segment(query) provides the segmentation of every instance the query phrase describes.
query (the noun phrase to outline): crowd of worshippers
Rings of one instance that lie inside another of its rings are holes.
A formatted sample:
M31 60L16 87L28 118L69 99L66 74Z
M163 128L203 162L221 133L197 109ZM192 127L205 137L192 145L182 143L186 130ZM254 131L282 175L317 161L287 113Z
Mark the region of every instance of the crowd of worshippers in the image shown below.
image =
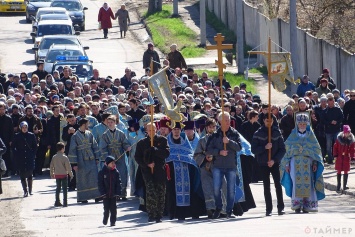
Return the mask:
M222 84L223 98L220 97L220 84L204 72L199 76L192 67L185 70L178 68L167 70L174 101L184 101L181 109L184 119L182 123L174 123L164 116L164 107L154 98L154 122L151 121L147 78L150 74L150 68L145 68L145 75L138 76L126 67L123 77L114 79L110 76L102 77L98 69L94 69L94 76L88 81L80 83L69 67L64 67L62 72L55 71L52 75L43 70L43 64L39 63L29 79L27 73L0 75L0 136L7 150L2 156L7 168L4 177L19 174L25 197L32 194L32 175L42 175L43 169L50 167L51 176L57 179L57 185L55 206L62 206L59 196L62 185L64 194L63 203L67 206L66 191L77 190L77 202L86 203L93 198L97 202L104 200L104 225L108 220L109 213L114 217L117 200L126 201L128 196L140 197L140 210L148 212L148 221L160 222L164 214L183 221L186 217L198 218L203 215L213 218L238 216L256 206L248 183L263 181L267 216L272 215L272 200L270 190L270 172L273 177L276 189L278 215L284 215L284 205L281 184L288 190L290 186L287 182L298 176L292 168L304 151L309 152L311 172L318 174L308 179L317 183L291 191L286 194L292 198L292 209L298 212L317 211L318 201L324 198L322 175L324 163L343 162L333 145L346 134L350 145L354 142L351 130L355 129L355 90L345 90L341 93L330 76L328 69L324 69L315 86L307 76L303 76L301 83L287 105L271 105L271 111L259 95L250 93L245 83L232 87L224 78ZM344 172L344 187L345 191L350 161L354 156L353 146L346 155L349 159L348 166L336 165L338 175ZM288 144L291 148L294 140L302 144L298 151L289 155ZM267 127L272 127L272 143L267 142ZM55 163L66 167L56 174ZM130 180L130 196L126 191ZM266 156L271 148L271 160ZM72 166L68 170L66 158ZM57 145L62 141L66 146ZM115 218L110 218L113 225ZM304 142L305 135L309 139ZM114 175L107 175L117 171Z

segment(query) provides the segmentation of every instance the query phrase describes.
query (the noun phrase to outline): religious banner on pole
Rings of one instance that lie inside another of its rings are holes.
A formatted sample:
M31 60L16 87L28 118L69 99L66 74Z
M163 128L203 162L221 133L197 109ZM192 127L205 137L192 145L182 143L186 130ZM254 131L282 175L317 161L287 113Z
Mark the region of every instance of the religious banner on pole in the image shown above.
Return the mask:
M294 76L291 59L291 54L288 52L272 52L271 55L271 68L269 69L271 74L271 80L273 84L273 87L278 91L283 91L286 89L286 85L285 80L289 81L291 83L295 84ZM268 60L267 57L266 60Z
M173 127L175 122L179 122L183 120L183 118L180 112L180 109L182 105L182 101L180 99L174 107L174 102L170 85L167 78L166 71L169 67L166 67L161 70L149 78L148 81L149 86L154 94L162 104L164 107L164 114L170 118L171 122L172 122L171 127Z

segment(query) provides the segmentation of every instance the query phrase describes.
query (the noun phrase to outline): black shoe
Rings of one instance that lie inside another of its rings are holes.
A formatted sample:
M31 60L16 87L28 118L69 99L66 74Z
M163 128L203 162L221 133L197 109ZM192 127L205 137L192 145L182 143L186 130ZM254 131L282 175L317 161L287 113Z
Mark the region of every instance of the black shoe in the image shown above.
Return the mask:
M266 214L266 216L272 216L272 211L267 211Z
M178 218L179 221L185 221L185 218Z
M236 217L232 215L232 212L228 213L227 214L227 219L234 218Z
M213 214L212 219L218 219L220 217L221 211L220 209L216 209L216 210Z
M64 206L59 202L55 202L54 206L57 207L59 207Z
M304 209L303 210L302 209L303 213L310 213Z
M224 213L220 213L220 214L219 218L222 219L223 218L227 218L227 214Z
M162 222L161 218L156 218L156 223L158 223Z
M122 197L121 200L122 201L127 201L127 198L126 197Z
M157 220L153 217L148 217L148 222L153 222Z
M107 225L108 220L103 219L105 220L103 220L103 225Z
M211 219L213 215L213 211L211 210L207 210L207 213L208 219Z
M84 204L89 202L86 200L82 201L79 201L79 202Z
M100 198L95 198L95 203L99 203L102 199Z
M302 211L301 210L300 208L296 209L295 208L295 213L298 214Z
M75 188L69 188L68 191L70 192L75 191Z
M111 223L110 225L111 227L116 225L114 224L116 223Z
M23 197L28 197L28 193L29 192L25 191Z
M64 201L63 207L68 207L68 204L65 202Z
M278 213L278 215L284 215L286 213L282 210L279 210Z

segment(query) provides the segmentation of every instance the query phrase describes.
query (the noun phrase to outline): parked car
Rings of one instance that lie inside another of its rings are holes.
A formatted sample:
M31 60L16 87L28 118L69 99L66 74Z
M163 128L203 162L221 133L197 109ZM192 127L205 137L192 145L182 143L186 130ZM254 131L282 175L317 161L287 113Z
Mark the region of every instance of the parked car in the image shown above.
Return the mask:
M51 7L62 7L66 9L68 11L71 18L73 22L73 25L79 25L81 31L84 31L85 29L85 10L89 9L88 8L83 6L80 0L53 0L52 4L51 2Z
M36 16L37 12L39 8L48 7L50 6L52 0L31 0L27 2L26 9L26 21L27 23L31 23L32 21L32 17Z
M35 51L35 60L36 62L45 60L48 50L52 45L64 45L62 44L71 45L77 45L81 47L83 47L84 50L88 50L90 48L87 46L83 46L81 42L77 36L73 35L49 35L42 37L42 38L39 44L39 47L33 48L31 49Z
M31 36L35 38L34 47L34 48L38 47L39 44L43 36L48 35L80 35L80 31L75 31L72 25L72 22L67 20L50 20L46 21L43 21L38 23L37 31L35 32L31 32Z
M0 6L0 12L3 13L12 13L17 12L15 13L21 12L25 12L26 10L26 5L24 0L2 0Z

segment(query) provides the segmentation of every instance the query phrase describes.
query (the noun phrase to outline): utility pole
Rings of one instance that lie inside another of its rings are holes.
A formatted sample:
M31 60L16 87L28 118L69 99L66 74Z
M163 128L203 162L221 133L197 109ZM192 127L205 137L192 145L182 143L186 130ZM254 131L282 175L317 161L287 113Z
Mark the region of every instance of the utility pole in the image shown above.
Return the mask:
M179 15L178 12L178 0L173 0L173 16L177 17Z
M205 46L206 44L206 0L200 0L200 44L201 46Z
M296 80L299 76L300 78L299 69L299 60L298 53L297 34L297 20L296 1L298 0L290 0L290 43L291 59L295 78Z
M243 6L243 0L237 0L236 3L237 23L237 49L237 61L238 73L244 73L244 25Z

